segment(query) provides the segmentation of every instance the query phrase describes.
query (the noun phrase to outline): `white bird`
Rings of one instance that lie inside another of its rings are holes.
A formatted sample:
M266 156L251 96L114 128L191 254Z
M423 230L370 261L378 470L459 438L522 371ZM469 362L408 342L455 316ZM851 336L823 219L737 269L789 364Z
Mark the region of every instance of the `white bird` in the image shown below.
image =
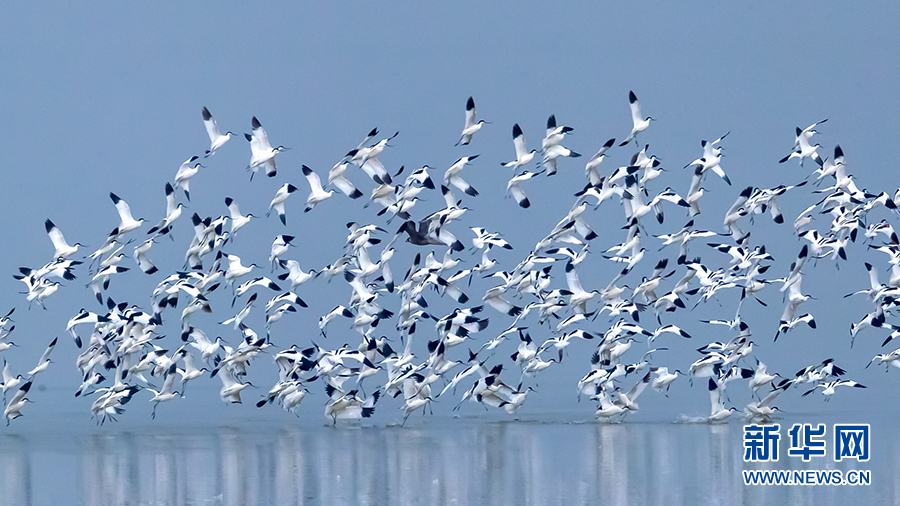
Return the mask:
M757 367L749 381L749 386L755 395L760 387L770 382L780 376L776 373L772 374L767 373L767 365L757 359Z
M277 170L274 157L278 153L286 149L284 146L272 147L268 139L266 131L261 125L257 118L253 116L251 122L252 134L244 134L246 139L250 142L251 154L251 158L246 170L251 170L251 180L260 167L264 167L268 177L274 177Z
M239 297L251 289L256 286L268 288L274 291L280 291L281 289L278 285L268 278L264 276L261 276L245 282L236 288L235 293L235 298ZM234 300L231 305L234 306Z
M325 335L325 329L328 323L332 320L338 316L342 316L346 318L355 318L355 316L350 310L346 308L342 305L338 305L332 310L327 314L323 316L319 319L318 325L323 335Z
M159 403L168 401L180 396L182 396L180 392L174 390L174 383L176 378L177 364L173 362L169 367L166 372L162 388L158 391L152 388L148 389L155 394L150 400L154 405L151 414L151 418L155 419L156 410Z
M724 405L725 400L724 389L724 383L720 384L713 378L709 378L708 386L711 400L711 413L707 420L710 423L722 421L729 417L737 409L733 407L726 409Z
M193 163L194 161L198 159L198 156L193 156L189 159L181 164L176 174L173 187L182 189L188 201L190 201L190 196L189 183L190 179L198 173L200 168L203 167L199 162Z
M110 278L111 275L125 272L129 270L129 268L112 265L101 270L94 276L89 284L99 303L103 304L102 290L108 289Z
M79 246L83 246L82 244L76 243L71 246L67 243L61 231L50 219L46 219L45 224L46 231L55 248L54 258L59 259L68 257L77 252Z
M520 167L531 161L537 152L537 150L526 151L525 140L524 135L518 123L514 124L512 132L514 145L516 153L516 160L515 160L501 164L505 167L512 167L514 172Z
M311 268L309 272L304 272L297 261L291 260L283 261L279 260L279 264L282 268L286 268L289 272L278 275L278 279L283 281L286 280L290 280L292 290L311 279L312 279L317 271Z
M229 234L229 240L240 229L250 222L251 219L256 217L250 213L246 215L242 215L237 203L230 197L225 197L225 204L229 210L231 223L231 228Z
M250 382L242 383L230 369L226 368L226 370L219 373L218 375L223 385L220 391L220 398L227 403L241 403L241 391L252 385Z
M544 171L534 172L524 171L520 174L516 175L508 181L507 187L507 191L515 200L518 205L523 208L527 208L531 206L529 199L520 186L521 183L538 175Z
M158 224L149 230L148 234L158 233L160 235L164 235L170 232L171 230L172 223L179 218L183 211L184 203L175 203L175 193L174 188L168 181L165 186L166 200L166 215L162 221Z
M248 266L243 266L240 257L232 254L223 253L221 254L228 262L228 266L226 270L224 278L228 284L232 284L239 278L251 272L254 267L259 267L254 263L252 263Z
M363 196L363 193L356 188L351 181L342 176L349 164L347 161L342 161L337 164L329 171L328 184L335 186L343 193L352 199L357 199Z
M115 194L111 192L109 195L115 206L120 217L120 223L114 232L116 236L120 236L139 227L145 221L143 218L136 220L133 217L129 205Z
M392 136L388 137L369 147L363 147L364 143L375 134L377 134L377 129L374 129L363 143L357 148L348 152L346 156L351 157L350 162L355 164L361 168L373 181L380 185L384 184L388 185L392 184L392 178L385 168L383 163L378 159L378 155L383 151L389 141L400 133L396 131Z
M551 114L548 119L545 138L542 141L542 151L543 155L541 163L542 166L548 166L547 173L548 176L556 175L557 170L557 158L561 156L574 158L582 156L580 154L560 145L565 135L574 130L570 127L566 126L557 126L555 115Z
M680 370L676 370L670 374L667 367L659 367L657 368L651 368L651 371L655 373L656 377L652 381L651 386L653 389L661 393L668 391L672 383L676 380L678 376L683 374Z
M473 98L470 96L467 101L465 116L465 124L460 139L455 145L467 145L471 142L473 134L476 132L482 127L482 125L489 122L482 120L478 120L476 123L476 110Z
M467 164L479 156L477 154L460 158L447 169L444 175L444 184L446 185L451 184L462 191L471 196L478 196L478 191L459 176L457 175L463 168Z
M600 149L597 153L595 153L587 163L585 167L585 172L588 177L590 186L596 186L601 185L604 179L600 174L598 170L599 166L606 157L606 152L615 144L615 139L613 138L607 141Z
M190 327L182 336L182 341L192 340L188 343L199 351L203 360L208 360L220 351L222 342L221 337L217 337L215 341L211 341L202 330L192 327Z
M50 356L57 343L58 338L54 338L50 343L43 353L35 367L25 375L29 380L30 383L36 374L45 371L51 363Z
M817 152L817 148L821 147L819 143L812 145L810 143L810 139L815 130L810 129L808 135L806 130L798 134L796 139L795 150L788 155L779 160L779 163L783 163L793 158L799 158L802 166L805 158L810 158L817 163L818 167L822 167L824 162Z
M147 254L154 243L154 238L151 237L134 248L133 256L140 269L146 274L150 275L156 273L158 269L149 258Z
M713 141L702 140L701 145L704 151L703 156L684 166L698 165L701 169L701 173L705 174L706 171L711 170L724 180L729 185L731 185L731 181L720 166L722 156L721 153L722 149L718 144L731 132L725 132L727 133Z
M298 188L286 182L276 193L276 194L269 206L269 212L265 215L268 216L273 208L276 211L284 226L286 223L284 201Z
M544 154L541 163L542 166L548 167L547 171L547 175L550 176L557 174L557 158L564 157L576 158L581 156L581 154L557 144L558 145L553 145L544 150Z
M318 175L314 172L306 165L302 165L302 171L304 175L309 183L311 190L306 202L306 208L303 212L308 212L318 204L329 198L334 192L334 190L324 191L322 187L321 182Z
M803 397L813 392L819 388L823 388L822 393L826 396L826 400L835 393L835 389L840 386L845 386L857 388L867 388L867 387L852 380L834 380L827 383L823 382L818 383L815 387L802 394Z
M205 156L207 157L211 155L229 140L233 134L230 130L223 134L220 133L215 120L210 113L207 107L205 105L202 109L202 116L206 130L210 139L210 148L206 152Z
M629 136L618 146L625 146L635 138L637 134L646 130L653 119L652 117L642 117L639 103L637 98L633 91L629 91L629 101L633 124L633 128Z
M4 411L4 416L7 421L7 425L9 425L10 421L22 416L21 409L28 400L24 396L29 392L32 382L28 381L19 387L19 388L7 404Z
M4 358L4 366L2 372L2 377L3 381L1 385L5 396L7 391L15 388L24 383L25 379L21 374L14 376L11 373L9 365Z
M249 314L252 308L257 297L257 293L253 293L248 300L244 307L235 315L231 318L230 318L219 323L222 325L226 325L233 324L236 330L240 327L243 321Z
M208 372L208 368L204 367L198 369L194 363L194 355L186 350L183 353L184 369L176 369L177 374L181 377L182 387L184 390L184 385L188 382L200 377L204 372ZM185 392L181 391L182 395Z
M276 237L271 247L269 260L272 266L273 272L277 261L281 262L280 257L286 253L287 253L289 247L293 245L290 242L294 240L294 236L282 234Z

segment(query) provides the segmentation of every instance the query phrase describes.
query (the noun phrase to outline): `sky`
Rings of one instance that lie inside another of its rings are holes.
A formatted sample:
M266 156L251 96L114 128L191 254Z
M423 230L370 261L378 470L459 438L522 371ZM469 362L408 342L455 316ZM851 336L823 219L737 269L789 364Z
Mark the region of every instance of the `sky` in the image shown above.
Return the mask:
M378 224L393 233L400 222L375 216L375 207L337 194L308 214L301 213L308 186L299 169L304 163L322 176L374 126L385 136L400 132L380 158L391 171L432 166L435 179L460 156L481 155L462 174L481 194L462 198L469 211L452 231L467 243L472 225L503 233L515 249L495 254L501 265L514 266L566 213L584 184L583 159L560 161L560 174L528 182L531 209L520 209L504 192L510 172L499 165L514 158L510 127L519 122L530 147L538 147L549 114L575 129L564 144L589 158L608 138L624 139L631 129L628 90L638 95L644 113L657 119L637 138L669 169L651 187L687 192L691 172L681 167L702 155L700 141L726 134L724 166L734 185L710 177L696 226L722 232L722 216L744 187L800 183L813 169L777 161L791 150L795 129L826 118L817 137L824 157L839 143L859 186L875 193L898 189L885 144L897 137L898 5L888 2L859 6L842 3L566 2L562 4L461 2L438 6L399 1L390 5L272 2L263 5L95 2L4 5L0 19L0 143L7 169L0 172L1 198L0 309L15 307L15 348L2 353L16 372L27 370L55 335L61 339L27 416L74 415L89 422L89 401L71 398L80 381L74 363L78 353L64 326L79 309L102 310L86 287L87 269L47 300L47 310L28 304L13 276L21 266L39 267L53 257L43 224L50 217L85 254L100 246L118 219L108 193L115 192L149 223L131 235L136 239L165 215L164 187L183 161L209 147L199 110L208 106L222 129L237 133L191 181L192 199L169 240L163 238L150 252L162 273L146 277L135 268L112 281L109 294L114 300L149 307L149 294L162 277L180 268L190 235L189 214L225 215L224 197L232 196L245 212L262 215L278 187L288 181L300 189L289 201L286 228L273 217L253 221L229 251L263 266L257 272L270 275L266 260L273 237L284 232L298 237L289 255L307 269L325 266L342 254L347 221ZM772 343L783 303L776 287L760 293L768 308L747 300L741 315L753 327L757 357L785 375L832 356L869 390L838 393L833 403L792 390L781 407L800 414L876 407L897 379L879 368L864 369L888 332L864 330L850 349L848 327L871 310L862 297L844 299L843 294L869 286L863 261L876 264L885 280L888 258L857 243L839 269L828 259L807 267L802 289L817 297L803 306L817 318L818 330L800 328ZM318 336L317 318L349 297L349 288L341 280L316 279L297 291L312 306L279 322L272 335L277 346L358 344L358 334L333 322L328 339ZM654 343L671 349L654 356L654 363L685 370L704 343L731 337L697 320L733 317L739 294L733 290L717 300L663 320L683 326L694 339ZM575 381L589 370L590 342L574 344L565 360L544 372L521 415L546 409L572 410L590 418L593 408L575 400ZM801 245L790 227L795 216L818 199L806 187L781 200L787 223L777 226L763 215L753 223L751 245L765 244L775 259L769 277L784 276ZM624 238L622 209L610 200L586 216L599 235L579 275L586 288L603 288L619 269L599 254ZM226 406L217 397L218 380L203 380L181 400L160 407L160 417L190 416L200 406L217 415L289 420L276 407ZM709 412L707 389L680 379L669 396L644 399L641 407L662 417ZM292 148L278 155L278 176L248 178L249 148L241 133L250 131L250 117L257 116L274 144ZM230 297L222 295L198 322L209 334L237 344L238 333L217 323L231 316ZM490 121L467 147L456 147L467 97L475 98L479 117ZM256 388L244 396L255 401L276 379L271 356L260 356L250 367ZM647 223L651 235L674 232L688 220L681 209L667 209L665 224ZM627 280L632 287L654 266L658 241L647 235L648 256ZM606 174L628 162L636 147L613 148L602 167ZM402 242L391 267L400 276L420 249ZM491 326L474 340L481 344L513 321L488 308ZM161 346L179 347L177 315L167 313ZM319 417L326 398L319 385L301 410L307 417ZM417 218L444 206L440 194L431 193L414 210ZM691 251L711 264L725 265L720 254L698 242ZM492 359L516 376L509 342ZM400 420L399 401L380 406L382 423ZM149 416L144 394L122 421ZM349 177L368 196L374 184L352 168ZM476 281L468 294L476 304L490 282ZM532 320L532 335L540 341L551 334ZM447 416L455 400L435 403L435 412ZM431 296L444 315L457 304ZM603 331L609 324L602 315L585 329ZM561 263L553 269L556 288L565 285ZM460 256L469 268L481 259L464 251ZM385 308L396 309L396 296L384 296ZM263 330L259 306L251 325ZM742 385L734 404L749 397ZM466 352L458 347L452 357L464 361ZM897 219L881 210L872 219ZM418 357L426 358L421 336ZM462 413L482 410L469 404Z

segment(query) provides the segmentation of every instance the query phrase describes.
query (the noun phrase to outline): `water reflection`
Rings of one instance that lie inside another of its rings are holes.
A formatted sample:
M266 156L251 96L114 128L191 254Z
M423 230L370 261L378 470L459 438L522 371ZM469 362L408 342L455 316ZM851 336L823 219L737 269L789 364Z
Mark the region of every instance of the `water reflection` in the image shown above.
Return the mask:
M28 436L2 438L0 461L3 504L44 504L58 496L89 505L155 504L290 505L313 504L407 505L506 504L525 505L602 504L723 504L790 501L795 504L818 502L828 493L827 503L863 493L872 498L895 499L898 495L892 472L873 473L882 480L866 488L779 487L743 487L741 425L624 424L620 425L511 423L458 420L407 428L246 426L177 433L127 432L90 434L51 443Z

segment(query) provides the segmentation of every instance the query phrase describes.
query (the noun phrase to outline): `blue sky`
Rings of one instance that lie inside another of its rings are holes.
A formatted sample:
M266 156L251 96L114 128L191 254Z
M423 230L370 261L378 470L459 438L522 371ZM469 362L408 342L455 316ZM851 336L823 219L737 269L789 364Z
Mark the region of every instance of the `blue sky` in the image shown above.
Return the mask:
M164 211L163 187L184 160L208 147L199 109L207 105L224 131L249 132L251 115L260 118L273 143L293 148L278 156L279 176L246 181L249 150L242 137L230 140L192 182L190 212L215 216L226 213L224 196L234 196L244 211L262 215L276 188L289 181L301 188L288 204L288 228L273 218L256 222L234 246L234 252L264 264L274 234L292 233L302 239L291 255L307 268L323 266L341 254L347 220L384 224L371 210L338 194L306 216L300 211L308 188L298 168L304 163L323 175L373 127L400 134L381 158L391 169L433 166L439 174L461 155L482 155L463 174L482 194L464 201L472 209L454 233L468 241L468 225L502 231L516 249L497 258L513 266L565 214L583 184L583 159L560 161L560 174L525 187L535 205L523 211L504 195L508 171L498 164L514 157L509 128L519 122L530 146L538 147L548 114L576 129L566 145L590 157L608 137L624 138L630 130L627 91L635 90L645 113L657 119L640 138L669 170L655 185L686 192L691 173L680 167L701 155L700 141L727 133L723 165L735 185L709 179L697 227L720 230L722 216L743 187L799 183L812 169L776 162L790 150L794 128L829 118L820 130L823 156L840 143L860 187L893 193L900 184L889 161L891 140L897 138L898 6L890 1L862 7L840 3L700 2L687 6L666 2L593 3L573 2L551 8L537 3L457 3L435 7L416 3L335 5L273 2L263 4L110 3L5 5L0 16L0 112L0 144L7 167L0 175L6 194L0 202L0 232L6 239L0 261L0 308L15 307L17 348L3 353L16 370L27 369L54 335L61 337L52 368L40 381L52 389L28 407L37 416L54 412L50 399L77 389L74 345L64 332L65 322L81 308L101 310L85 287L87 272L47 301L49 311L28 307L12 274L21 266L39 267L53 254L42 223L51 217L69 239L98 248L118 220L107 193L114 192L130 203L135 215L157 223ZM802 287L818 297L808 307L820 323L819 330L798 329L773 345L771 339L783 306L776 289L762 295L769 308L748 301L746 318L759 336L758 358L785 374L830 356L841 356L854 378L873 387L865 403L892 387L896 375L862 367L876 352L885 332L862 333L851 351L847 328L869 310L864 300L843 300L842 293L868 286L863 259L887 269L886 257L857 244L839 271L827 260L810 269ZM315 334L317 317L348 297L343 282L317 282L298 291L314 306L294 317L295 334L283 320L274 339L279 346L306 345ZM684 369L698 355L691 350L719 336L696 319L733 317L737 293L672 319L695 335L693 343L673 342L660 364ZM587 369L591 346L580 342L563 364L545 372L530 409L565 399L562 407L591 413L574 403L574 383ZM623 213L617 202L606 202L588 218L601 235L581 275L583 284L602 289L616 270L597 253L622 240ZM766 243L776 259L770 277L783 276L800 245L789 228L760 218L752 227L755 244ZM645 403L671 414L708 411L705 389L682 382L676 400L657 398ZM165 273L180 267L190 232L187 214L176 226L175 241L160 242L151 254ZM147 279L135 269L111 284L113 298L145 306L158 278ZM474 95L480 117L491 121L467 148L456 147L466 98ZM163 413L190 409L202 390L208 405L221 411L215 379ZM231 315L225 301L202 323L208 332L236 343L235 333L216 324ZM817 199L805 191L782 203L788 222ZM264 355L253 364L262 390L274 380L274 364ZM663 226L647 225L653 235L677 230L688 219L672 209ZM613 150L603 167L608 172L628 161L634 145ZM820 400L789 393L800 412L827 409ZM510 324L504 316L492 312L487 339ZM326 396L317 388L307 411L317 418ZM169 315L167 346L177 346L177 315ZM438 194L421 203L420 217L444 204ZM691 250L711 263L723 260L699 243ZM260 414L246 401L242 414L281 418L274 408ZM393 268L402 274L415 251L407 248ZM326 345L356 342L357 334L347 331ZM84 401L65 406L87 419L89 404ZM350 177L368 194L372 186L359 171ZM125 418L145 417L148 406L140 406ZM385 422L397 417L395 406L386 404ZM858 402L846 395L832 410ZM509 368L508 349L494 357Z

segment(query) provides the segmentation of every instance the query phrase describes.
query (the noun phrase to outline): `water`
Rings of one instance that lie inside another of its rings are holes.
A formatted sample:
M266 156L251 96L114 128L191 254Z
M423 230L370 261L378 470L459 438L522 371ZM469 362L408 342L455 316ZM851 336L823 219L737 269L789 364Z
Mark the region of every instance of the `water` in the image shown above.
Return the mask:
M55 431L37 422L0 436L0 503L5 504L82 504L95 506L129 504L293 505L297 504L430 505L487 504L534 505L605 504L845 504L848 499L877 504L899 504L897 443L891 436L891 416L872 421L871 461L834 463L830 453L809 463L786 457L786 430L793 422L844 423L855 421L847 415L782 420L782 458L775 464L744 464L742 421L719 425L691 424L636 420L612 426L591 421L566 422L570 416L555 414L512 422L479 415L452 419L438 417L411 419L407 427L354 425L329 426L305 420L212 424L135 423L96 427L85 424L59 425ZM871 469L871 486L743 486L742 469Z

